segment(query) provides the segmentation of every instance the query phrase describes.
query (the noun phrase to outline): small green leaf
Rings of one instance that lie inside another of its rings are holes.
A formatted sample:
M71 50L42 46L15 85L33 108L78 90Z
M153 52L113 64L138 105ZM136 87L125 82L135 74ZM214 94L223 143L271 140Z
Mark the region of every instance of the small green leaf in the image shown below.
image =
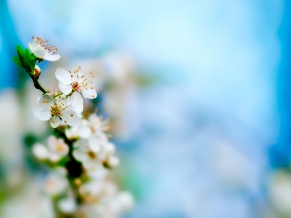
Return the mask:
M31 54L29 50L27 49L25 49L24 52L24 63L23 63L25 68L28 73L31 73L33 69L31 66Z
M68 158L64 157L59 161L58 165L61 166L65 166L67 161L67 159Z
M23 68L22 64L19 59L20 58L14 57L13 56L13 61L19 66L22 68Z
M17 51L18 57L22 64L24 63L24 57L23 59L24 53L24 52L23 48L19 45L17 47Z
M31 55L31 57L30 68L32 72L34 70L37 59L37 58L32 52Z

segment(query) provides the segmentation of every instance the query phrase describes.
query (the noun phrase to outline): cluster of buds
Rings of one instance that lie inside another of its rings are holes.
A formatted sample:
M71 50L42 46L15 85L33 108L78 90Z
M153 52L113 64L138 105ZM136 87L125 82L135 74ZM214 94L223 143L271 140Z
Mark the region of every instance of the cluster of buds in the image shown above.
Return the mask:
M28 72L32 79L36 88L42 91L43 95L39 97L38 102L40 106L32 111L38 119L45 121L50 120L50 125L54 130L53 135L49 136L46 145L37 142L32 149L33 155L40 161L46 164L52 169L46 180L45 185L48 194L52 196L54 200L55 209L57 216L84 217L117 217L121 213L131 208L133 204L133 199L130 193L118 190L117 186L113 182L109 172L119 164L119 160L115 154L115 148L114 144L110 142L108 131L110 127L108 120L104 120L95 113L85 119L82 114L84 107L82 98L93 99L97 97L97 90L93 85L94 76L91 71L87 76L82 72L80 66L74 71L68 71L61 68L56 69L55 74L58 84L59 91L55 93L49 93L39 84L38 79L41 74L41 69L34 63L38 60L40 62L44 60L55 61L60 59L60 55L56 54L57 50L54 46L47 47L47 41L44 42L40 37L33 38L33 42L28 44L29 49L32 54L20 47L18 49L20 52L18 58L14 58L14 61ZM28 61L22 63L23 57L24 54Z

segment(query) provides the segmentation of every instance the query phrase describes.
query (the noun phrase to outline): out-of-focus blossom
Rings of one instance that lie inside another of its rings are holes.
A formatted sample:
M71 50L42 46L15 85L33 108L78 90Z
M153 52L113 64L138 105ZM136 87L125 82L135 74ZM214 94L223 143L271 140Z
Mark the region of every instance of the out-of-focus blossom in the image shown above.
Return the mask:
M89 144L88 140L84 139L80 139L77 143L77 148L73 153L74 157L78 160L81 161L85 168L91 168L93 167L100 162L100 159L98 153L100 150L101 149L100 146L96 145Z
M68 198L61 199L58 203L58 207L61 212L66 214L70 214L76 211L77 207L75 200L72 198L68 197Z
M291 177L289 172L287 171L279 170L273 172L270 177L269 186L270 199L272 204L279 212L282 216L287 217L291 217L291 207L290 209L291 201Z
M62 138L58 139L54 136L50 136L48 139L47 144L47 146L41 145L43 144L38 143L33 146L33 153L37 158L41 160L45 160L47 159L53 162L59 161L62 157L66 156L69 150L68 146L64 141Z
M50 174L47 177L45 181L45 189L48 194L52 196L55 196L65 192L68 188L69 186L68 182L66 178L66 173L65 169L59 167L59 168L54 169L54 171Z

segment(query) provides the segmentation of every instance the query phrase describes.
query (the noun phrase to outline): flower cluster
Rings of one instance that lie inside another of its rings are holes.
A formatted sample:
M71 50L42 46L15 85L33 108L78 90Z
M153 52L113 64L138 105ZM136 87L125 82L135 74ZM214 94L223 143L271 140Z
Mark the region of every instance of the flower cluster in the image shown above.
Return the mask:
M33 110L33 114L39 119L43 121L50 121L50 125L53 129L53 135L49 136L46 145L37 142L32 148L32 152L35 157L51 168L51 172L45 182L45 187L48 194L53 197L57 216L84 217L116 217L121 213L131 208L133 204L133 199L130 193L118 190L117 186L113 182L109 172L120 163L115 154L115 146L110 142L108 131L110 128L108 120L104 120L95 113L86 118L82 114L84 109L83 98L92 99L97 98L97 90L93 85L94 76L92 73L84 74L79 66L75 71L68 71L58 67L55 72L59 90L54 93L47 92L41 85L38 80L41 73L40 67L34 64L37 62L41 63L43 60L56 61L60 59L60 55L56 54L57 50L54 46L47 46L40 37L35 37L32 43L28 44L29 50L18 47L18 58L14 58L15 62L26 70L30 76L36 88L42 91L43 95L38 98L39 107Z

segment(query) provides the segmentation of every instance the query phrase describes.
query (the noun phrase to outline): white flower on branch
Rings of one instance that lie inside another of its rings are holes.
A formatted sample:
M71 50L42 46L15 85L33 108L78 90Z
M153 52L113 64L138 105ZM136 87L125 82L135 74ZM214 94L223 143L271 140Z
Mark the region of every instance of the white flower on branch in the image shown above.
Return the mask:
M109 172L109 170L103 166L100 162L96 162L94 166L92 164L91 168L87 168L86 171L86 172L89 177L90 178L94 180L100 180L105 179Z
M54 136L50 136L48 139L47 144L47 146L45 146L39 143L35 144L32 151L33 153L38 159L43 160L50 160L51 162L55 162L59 161L62 157L66 156L69 150L69 148L62 138L58 139Z
M55 196L65 192L69 187L69 184L67 179L66 178L66 171L64 168L58 167L59 168L55 168L53 172L50 174L48 176L45 181L45 189L48 194L52 196Z
M98 138L95 140L107 140L107 136L105 133L109 128L108 120L102 120L102 118L97 116L96 114L93 114L89 116L88 120L83 120L81 125L77 128L77 131L80 137L84 138L88 138L92 135L93 135Z
M77 207L75 200L71 197L67 197L67 198L62 199L58 202L58 206L59 210L66 214L71 214L76 211Z
M71 104L67 100L65 95L61 95L54 98L51 94L45 94L39 99L39 103L41 107L33 110L34 115L39 119L43 121L51 120L50 121L50 125L54 128L58 127L60 125L61 119L67 124L71 126L79 126L81 122L81 118L80 117L74 110L74 109Z
M32 37L33 39L32 43L29 43L28 46L30 51L37 57L41 59L44 59L48 61L56 61L60 59L62 57L58 54L54 54L59 50L54 46L55 45L47 47L47 39L43 44L43 40L39 37Z
M91 71L86 77L80 70L80 67L73 72L69 71L67 71L61 68L57 68L55 75L59 82L58 85L61 92L67 95L69 95L73 90L73 94L70 96L72 104L76 111L76 112L81 113L83 110L83 100L80 94L81 92L84 98L93 99L97 97L97 93L95 88L93 87L91 79L94 78L94 77Z
M95 167L96 165L100 164L100 161L98 152L99 152L101 148L100 145L96 144L90 144L88 140L84 139L80 139L76 144L77 148L73 153L74 157L78 160L83 164L85 168L91 169Z

